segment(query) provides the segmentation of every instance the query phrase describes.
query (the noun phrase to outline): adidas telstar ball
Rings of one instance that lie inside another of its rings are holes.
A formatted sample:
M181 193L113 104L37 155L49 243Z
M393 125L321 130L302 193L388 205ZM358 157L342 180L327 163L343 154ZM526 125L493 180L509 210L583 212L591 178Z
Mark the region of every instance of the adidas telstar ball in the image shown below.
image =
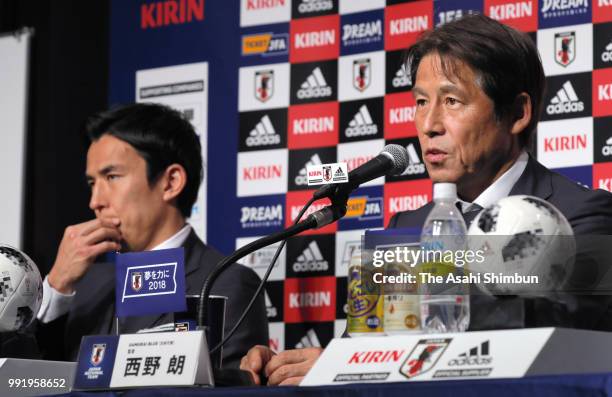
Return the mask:
M38 313L42 300L42 282L40 273L36 265L27 255L15 248L0 244L0 331L4 332L21 330L29 325Z
M480 251L485 260L470 263L469 268L473 274L480 274L477 286L488 294L520 294L524 296L550 296L551 292L558 291L572 273L576 250L575 242L571 225L560 211L548 202L536 197L524 195L504 197L496 203L482 210L471 224L468 233L468 246L470 250Z

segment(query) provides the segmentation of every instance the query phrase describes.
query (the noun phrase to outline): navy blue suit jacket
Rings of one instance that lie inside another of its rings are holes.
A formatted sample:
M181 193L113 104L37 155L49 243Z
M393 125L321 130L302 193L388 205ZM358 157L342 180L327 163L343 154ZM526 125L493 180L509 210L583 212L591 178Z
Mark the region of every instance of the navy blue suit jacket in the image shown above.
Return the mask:
M46 359L76 360L82 335L114 334L115 269L113 265L108 263L95 263L76 286L76 295L72 306L68 314L48 324L38 323L38 341ZM212 289L212 295L228 296L226 311L225 332L235 325L236 321L250 300L260 281L259 277L251 269L239 264L232 264L217 280ZM259 344L268 345L268 325L264 297L260 294L250 313L237 331L224 347L223 354L223 367L237 367L240 360L252 346ZM183 245L185 249L186 294L199 294L203 282L214 267L224 256L213 248L206 245L192 231ZM121 333L132 333L144 328L148 328L175 321L172 313L122 318L120 329ZM64 334L63 342L54 337L47 341L44 334L56 335L60 332Z

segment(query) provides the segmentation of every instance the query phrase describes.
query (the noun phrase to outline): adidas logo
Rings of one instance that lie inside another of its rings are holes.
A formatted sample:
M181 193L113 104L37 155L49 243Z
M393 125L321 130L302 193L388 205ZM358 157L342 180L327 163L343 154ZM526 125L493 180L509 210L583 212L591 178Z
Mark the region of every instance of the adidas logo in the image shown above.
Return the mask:
M392 83L393 87L397 88L410 86L412 84L411 77L410 73L405 63L402 63L401 67L396 73L395 77L393 78Z
M425 165L421 161L419 156L413 144L412 143L405 147L408 153L409 164L401 175L412 175L421 174L425 173Z
M612 42L611 42L605 47L605 51L601 54L601 57L602 61L607 62L608 62L612 61Z
M307 185L308 181L307 180L307 166L312 165L321 165L322 163L320 157L315 153L299 172L299 173L295 178L295 184L299 186L302 186Z
M602 149L602 154L605 156L612 156L612 137L611 137L606 140L605 145Z
M305 336L301 338L300 342L298 342L295 346L295 348L318 347L321 347L321 344L316 333L313 329L309 329L311 330L308 330Z
M558 90L556 95L551 99L550 103L547 107L546 110L549 115L579 112L584 110L584 103L580 101L570 81L568 80L563 84L562 88Z
M297 92L297 98L302 99L316 98L327 97L332 95L332 89L328 86L320 68L321 67L316 67L312 72L302 84L300 89Z
M273 305L266 290L264 290L265 296L265 303L267 315L268 318L272 318L277 317L278 313L277 308L273 306Z
M334 176L337 177L333 179L339 178L343 178L345 175L344 170L343 172L342 168L338 168L334 174Z
M312 241L306 248L302 253L296 260L292 267L294 272L319 271L324 271L329 269L328 261L324 260L323 256L316 242L317 241Z
M483 365L491 364L492 358L489 354L489 341L485 341L478 346L473 347L468 351L459 355L458 357L449 361L448 365L451 366Z
M274 128L268 115L264 115L261 119L256 125L254 129L250 131L249 136L246 140L246 145L250 147L257 146L263 146L279 144L281 139L280 135L276 133Z
M345 133L346 137L356 137L363 136L374 135L378 133L378 127L373 121L366 105L362 105L357 112L352 120L349 122L349 126L346 128Z
M331 10L333 7L333 0L302 0L298 7L298 12L302 14L316 12Z

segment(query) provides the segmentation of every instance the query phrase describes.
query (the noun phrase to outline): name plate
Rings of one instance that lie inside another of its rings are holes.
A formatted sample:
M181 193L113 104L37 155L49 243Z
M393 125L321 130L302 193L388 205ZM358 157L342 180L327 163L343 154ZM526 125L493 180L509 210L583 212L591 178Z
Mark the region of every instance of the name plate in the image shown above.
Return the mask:
M517 378L525 375L553 332L554 328L528 329L440 334L399 335L383 337L366 337L333 339L301 383L302 386L328 385L349 383L370 382L426 381L456 379L499 378Z
M126 334L118 336L85 336L81 343L74 388L78 390L107 389L119 389L139 387L213 385L213 378L204 331L190 331L188 332L166 332L142 334Z

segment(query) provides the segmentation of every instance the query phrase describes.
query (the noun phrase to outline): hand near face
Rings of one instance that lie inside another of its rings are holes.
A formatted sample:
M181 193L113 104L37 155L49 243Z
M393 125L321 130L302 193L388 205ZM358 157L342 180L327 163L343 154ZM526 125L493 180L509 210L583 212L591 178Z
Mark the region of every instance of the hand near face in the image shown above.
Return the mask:
M268 379L268 385L298 385L317 360L323 350L320 348L308 348L289 350L276 354L270 349L264 346L254 346L242 360L240 368L251 372L255 380L256 384L261 384L261 376L262 372Z
M66 228L58 250L56 259L48 278L49 284L58 291L62 293L73 293L74 285L87 271L98 255L112 251L118 251L121 247L120 242L122 238L118 227L120 223L119 219L95 219L90 221L70 226Z

